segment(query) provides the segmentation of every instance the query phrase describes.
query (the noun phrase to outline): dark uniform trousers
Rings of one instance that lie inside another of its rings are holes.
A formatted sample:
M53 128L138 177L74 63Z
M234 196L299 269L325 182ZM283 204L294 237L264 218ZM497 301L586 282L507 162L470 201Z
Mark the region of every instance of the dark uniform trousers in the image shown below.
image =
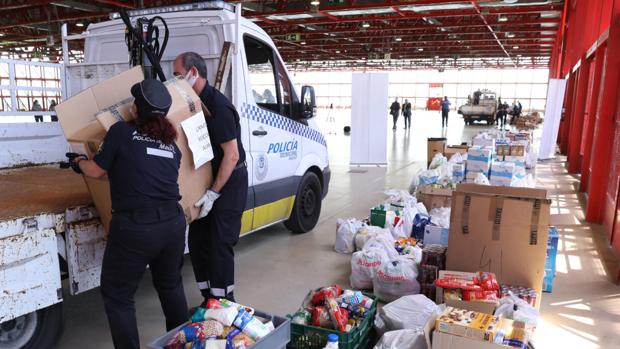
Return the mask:
M442 127L446 127L448 126L448 122L449 110L445 109L442 109Z
M242 166L233 171L228 181L221 191L221 196L215 202L212 209L206 217L195 221L190 224L188 242L189 249L196 280L204 298L232 298L234 286L234 247L239 239L241 227L241 219L246 203L248 187L248 174L246 166Z
M101 277L101 290L115 348L140 348L135 314L134 295L147 266L150 266L153 284L158 294L166 320L166 329L171 330L188 320L188 308L182 282L181 270L183 263L186 224L183 212L178 203L173 202L153 209L146 208L132 211L114 213L110 225L110 232L104 254Z

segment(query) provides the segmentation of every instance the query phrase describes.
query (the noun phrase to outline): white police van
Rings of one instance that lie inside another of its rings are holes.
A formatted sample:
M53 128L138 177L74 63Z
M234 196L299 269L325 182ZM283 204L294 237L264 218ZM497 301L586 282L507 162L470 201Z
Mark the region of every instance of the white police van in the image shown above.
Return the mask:
M220 2L201 3L132 11L128 13L133 23L139 18L161 16L167 23L169 38L161 57L162 68L167 78L172 78L172 62L177 55L187 51L197 52L205 58L210 82L214 81L224 42L232 43L229 74L225 76L222 91L233 103L239 112L242 131L242 142L246 151L249 176L249 191L242 224L242 235L283 221L291 231L302 233L313 229L319 218L322 200L327 193L330 177L326 142L313 117L316 109L313 87L304 86L298 95L273 41L265 32L252 22L241 17L240 7ZM0 348L48 348L61 328L61 306L64 292L75 295L99 286L99 278L105 242L97 211L85 202L58 207L52 205L36 208L37 199L15 215L0 215L0 243L6 253L0 255ZM57 67L64 76L62 87L64 99L130 68L124 21L113 18L109 21L89 25L83 34L69 35L63 25L64 64ZM52 169L40 167L23 168L24 164L56 162L67 150L66 142L50 142L64 137L57 123L26 123L9 127L21 135L0 143L0 168L13 165L22 168L1 173L24 179L25 172L38 179ZM16 145L33 144L41 138L42 150L24 149L29 161L16 162ZM70 54L76 40L84 40L84 56L80 63ZM45 177L50 186L60 187L71 171L51 174L62 178ZM39 185L32 187L41 189L49 195L68 195L57 190L47 190ZM65 198L52 198L48 200L59 205ZM9 62L9 64L31 64L20 62ZM38 135L45 130L45 137Z
M162 68L168 78L172 78L171 65L175 57L186 51L195 51L206 59L210 84L214 81L224 42L232 42L231 68L222 92L233 102L241 117L242 141L248 157L249 187L247 206L243 217L242 234L254 231L272 224L284 221L288 228L296 232L306 232L312 229L318 221L322 198L326 195L330 177L327 152L325 140L314 119L315 107L314 89L304 85L299 96L272 40L259 26L241 16L240 9L224 2L211 2L129 11L130 18L134 21L138 18L160 16L166 21L169 32L169 38L161 59ZM89 25L85 39L84 65L97 66L100 73L103 67L127 62L127 46L124 33L125 25L121 19ZM76 86L69 85L69 95L84 89L84 80ZM108 76L98 74L91 74L93 83ZM88 75L80 74L80 79Z

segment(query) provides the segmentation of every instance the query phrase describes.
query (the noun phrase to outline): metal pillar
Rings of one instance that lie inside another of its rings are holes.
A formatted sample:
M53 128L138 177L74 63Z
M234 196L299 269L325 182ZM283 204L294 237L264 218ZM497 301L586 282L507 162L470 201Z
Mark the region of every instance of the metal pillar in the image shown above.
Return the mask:
M575 90L570 126L568 133L567 148L567 169L569 173L577 173L581 167L581 158L580 153L584 116L584 112L587 95L587 89L589 81L590 67L590 61L585 59L585 54L582 59L582 63L577 73L577 84Z
M606 45L601 45L596 51L590 71L592 76L588 89L589 93L585 112L588 116L584 117L587 121L584 126L582 145L584 144L584 149L581 170L580 192L588 192L589 180L592 169L591 166L592 142L596 118L595 120L600 92L602 71L605 63Z
M612 16L607 43L606 62L602 74L602 89L598 105L591 158L592 166L592 172L590 177L589 192L586 210L586 221L601 222L603 217L603 210L607 202L608 180L610 176L611 149L615 128L615 115L619 88L620 72L620 0L614 0ZM612 232L608 231L610 239L613 239ZM612 240L613 245L620 243Z

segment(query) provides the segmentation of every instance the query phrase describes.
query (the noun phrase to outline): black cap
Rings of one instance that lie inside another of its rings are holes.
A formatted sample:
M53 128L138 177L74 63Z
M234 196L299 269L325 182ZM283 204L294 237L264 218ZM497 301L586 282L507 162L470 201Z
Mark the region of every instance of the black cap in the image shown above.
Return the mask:
M172 103L172 99L167 89L163 83L158 80L152 79L146 79L141 82L134 84L131 89L131 94L135 99L135 103L138 109L138 116L141 118L146 118L158 116L161 117L165 117Z

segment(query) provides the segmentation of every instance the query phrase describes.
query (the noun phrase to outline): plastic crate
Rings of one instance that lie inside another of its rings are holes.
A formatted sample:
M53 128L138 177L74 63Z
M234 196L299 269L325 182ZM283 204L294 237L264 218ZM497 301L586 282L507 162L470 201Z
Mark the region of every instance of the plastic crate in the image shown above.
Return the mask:
M323 349L327 342L327 336L330 334L335 334L339 336L339 349L366 349L371 347L373 336L373 326L377 308L377 298L371 295L364 294L374 300L367 317L363 320L362 324L354 328L350 332L345 333L335 330L327 329L319 327L307 325L302 325L291 323L291 340L287 346L287 349Z
M290 319L283 317L275 316L262 312L256 310L254 314L262 318L269 319L273 322L275 329L269 334L250 347L252 349L285 349L290 340L291 336ZM180 329L182 327L187 324L187 322L153 341L148 347L154 349L163 349L168 342Z
M556 266L556 262L558 249L558 245L559 235L556 227L552 225L549 229L549 232L547 246L547 254L546 258L545 269L550 269L555 276Z

